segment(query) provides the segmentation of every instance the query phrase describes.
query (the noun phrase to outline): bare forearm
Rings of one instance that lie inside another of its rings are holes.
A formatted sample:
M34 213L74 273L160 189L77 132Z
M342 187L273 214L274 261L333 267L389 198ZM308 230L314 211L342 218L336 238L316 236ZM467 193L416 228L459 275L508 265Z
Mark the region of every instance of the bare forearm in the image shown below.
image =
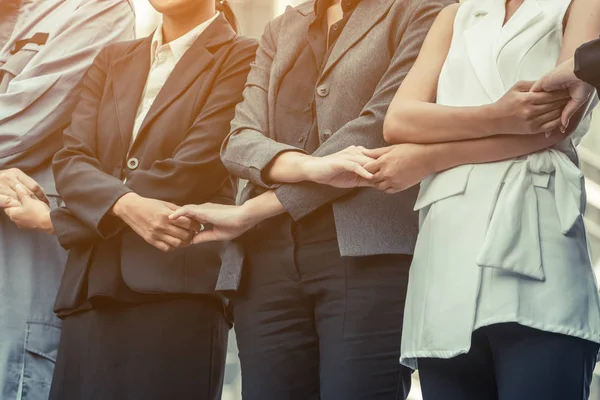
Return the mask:
M430 149L429 156L436 173L445 170L461 165L485 163L505 160L533 153L553 146L564 139L565 135L558 133L554 133L547 139L544 134L518 136L510 135L497 136L475 140L446 143L433 144L429 146Z
M278 155L264 171L263 174L265 180L275 183L295 183L307 180L309 179L305 169L305 164L312 156L300 152L292 151L288 151Z
M474 139L491 136L500 132L494 131L495 119L494 105L488 105L473 107L457 107L445 106L433 103L414 101L406 101L398 104L395 109L391 107L386 115L383 132L386 141L391 144L410 143L425 144Z
M267 219L283 213L286 211L282 204L273 191L268 191L254 198L249 200L241 206L243 208L245 217L247 218L247 222L249 226L254 226Z

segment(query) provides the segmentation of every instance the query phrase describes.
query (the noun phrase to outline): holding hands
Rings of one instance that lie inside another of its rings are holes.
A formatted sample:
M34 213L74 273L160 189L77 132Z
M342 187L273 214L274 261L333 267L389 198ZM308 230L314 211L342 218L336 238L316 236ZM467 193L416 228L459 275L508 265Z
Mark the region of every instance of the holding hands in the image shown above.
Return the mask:
M572 116L584 105L589 101L590 97L594 95L595 89L590 85L577 78L574 72L574 58L571 58L564 62L551 71L536 82L531 89L532 92L542 92L567 91L569 94L569 99L561 114L561 122L563 133L567 126Z

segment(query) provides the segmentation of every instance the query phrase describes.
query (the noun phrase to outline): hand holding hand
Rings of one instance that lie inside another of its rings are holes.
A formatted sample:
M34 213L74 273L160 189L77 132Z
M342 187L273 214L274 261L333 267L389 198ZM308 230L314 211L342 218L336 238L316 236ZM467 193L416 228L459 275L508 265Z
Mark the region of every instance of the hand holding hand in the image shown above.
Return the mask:
M21 229L29 229L42 231L48 233L53 233L53 226L50 217L50 208L46 203L40 200L28 189L19 183L15 185L16 193L18 200L4 194L0 195L0 203L4 209L5 214Z
M364 168L367 163L375 161L364 153L365 148L357 146L351 146L341 151L324 157L308 157L303 166L309 181L341 188L351 188L363 186L371 186L370 182L373 177L371 173Z
M16 168L10 168L12 169L0 170L0 195L9 196L18 201L18 196L16 190L16 186L19 184L23 185L26 189L32 193L40 200L48 204L49 204L48 198L39 184L25 173Z
M169 219L169 216L180 207L170 203L158 200L142 197L134 193L128 193L119 199L113 208L113 213L124 221L135 232L147 242L160 250L167 252L190 245L194 236L201 228L200 224L188 218Z
M230 240L238 237L254 226L251 216L246 213L243 206L236 206L208 203L200 205L187 205L176 210L169 218L173 220L184 217L192 219L202 224L209 224L213 226L209 229L203 229L194 236L193 241L194 244L205 242L216 241Z
M364 150L365 155L377 159L364 166L365 168L375 175L372 180L372 186L379 190L388 194L396 193L407 189L419 183L426 177L436 171L433 168L433 164L429 158L428 145L412 144L399 144L391 146L370 150Z
M535 134L543 132L549 132L561 126L561 115L570 98L569 90L561 90L548 93L544 92L531 92L534 82L518 82L501 98L492 105L493 118L499 134Z
M561 114L561 131L565 132L571 118L578 110L582 106L587 103L589 99L594 93L595 89L590 85L577 78L574 72L574 58L570 59L562 63L537 81L531 89L531 92L550 92L567 90L570 96L568 101Z

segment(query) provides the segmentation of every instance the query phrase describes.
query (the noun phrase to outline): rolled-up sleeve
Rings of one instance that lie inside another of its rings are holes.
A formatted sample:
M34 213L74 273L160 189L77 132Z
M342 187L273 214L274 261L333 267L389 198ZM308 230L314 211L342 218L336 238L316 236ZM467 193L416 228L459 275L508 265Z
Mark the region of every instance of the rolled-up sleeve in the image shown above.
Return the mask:
M280 154L287 151L305 151L296 147L277 142L268 136L269 132L268 93L272 63L276 50L272 32L280 21L278 19L268 24L262 36L255 60L252 64L243 94L243 100L236 108L235 116L231 124L231 132L222 145L221 154L221 160L229 172L236 177L248 180L254 184L266 188L272 188L278 185L264 181L262 174L263 170Z
M47 42L19 74L10 81L6 91L0 95L0 169L15 167L27 170L34 168L51 159L53 155L61 146L60 133L69 122L77 97L75 89L94 58L103 47L112 42L134 38L135 18L131 3L126 0L81 1L83 2L66 20L60 22L61 27L51 33Z

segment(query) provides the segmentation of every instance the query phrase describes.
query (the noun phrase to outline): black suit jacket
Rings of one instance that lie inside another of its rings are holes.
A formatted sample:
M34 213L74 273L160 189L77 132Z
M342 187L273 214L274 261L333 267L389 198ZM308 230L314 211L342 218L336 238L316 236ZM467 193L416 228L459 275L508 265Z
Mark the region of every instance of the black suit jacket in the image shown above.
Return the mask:
M219 16L201 35L179 61L153 103L131 148L129 144L137 111L149 72L151 38L114 44L106 48L100 53L82 81L79 103L73 115L71 126L64 131L64 147L55 155L53 167L58 191L66 206L53 211L51 216L58 239L69 255L56 305L57 310L73 308L84 283L87 269L93 263L119 263L125 283L133 290L143 293L208 293L214 290L220 267L219 243L192 246L169 253L164 253L150 245L109 212L120 197L132 191L142 196L171 202L179 205L211 201L234 202L234 187L219 159L219 149L229 129L235 106L242 98L242 92L257 46L255 40L236 35L223 16Z
M595 87L600 93L600 39L599 39L586 43L576 50L575 57L575 73L577 77Z

